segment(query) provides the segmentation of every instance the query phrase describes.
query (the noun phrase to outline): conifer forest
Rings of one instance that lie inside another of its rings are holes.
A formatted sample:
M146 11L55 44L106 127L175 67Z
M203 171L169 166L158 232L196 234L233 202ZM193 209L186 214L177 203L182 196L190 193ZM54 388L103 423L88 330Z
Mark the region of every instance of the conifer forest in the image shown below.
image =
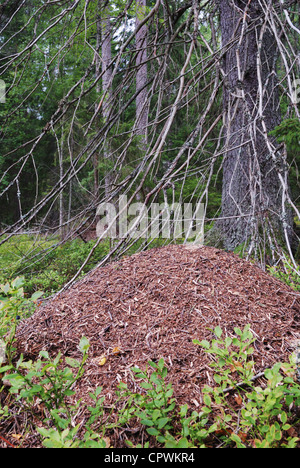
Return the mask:
M152 203L167 204L172 218L172 204L203 203L205 238L224 249L241 251L248 258L253 257L263 264L274 264L287 257L292 268L296 270L299 240L299 103L300 97L299 66L299 5L294 1L144 1L19 1L1 1L0 9L1 145L0 165L1 229L1 244L22 233L47 233L55 236L58 245L95 230L98 205L104 203L118 203L121 196L126 196L126 203L139 202L146 210ZM125 252L133 238L125 233L119 243L114 241L114 256ZM154 240L146 233L141 249Z

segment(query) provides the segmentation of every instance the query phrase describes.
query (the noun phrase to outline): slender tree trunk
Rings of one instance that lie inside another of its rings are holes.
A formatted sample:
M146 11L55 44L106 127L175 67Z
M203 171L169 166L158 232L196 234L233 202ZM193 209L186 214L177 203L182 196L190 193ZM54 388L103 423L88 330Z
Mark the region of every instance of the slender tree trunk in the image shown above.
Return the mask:
M136 89L138 93L136 100L137 134L142 136L141 148L145 150L148 138L147 135L148 116L147 95L147 75L148 71L147 62L147 34L148 32L147 25L143 25L137 32L136 37L136 47L137 51L136 62L137 71L136 80ZM146 14L146 0L137 0L136 26L138 27Z
M69 187L68 200L68 204L67 223L67 235L69 235L72 229L71 225L70 225L72 213L72 207L73 187L73 180L70 180ZM73 161L74 155L74 131L72 128L70 138L70 149L69 147L71 161Z
M101 52L101 16L100 14L101 0L98 0L98 8L96 22L96 52L95 63L96 67L95 78L99 78L101 71L101 60L100 56ZM96 200L99 192L99 153L95 152L93 164L94 164L94 194ZM99 96L101 92L101 88L98 80L96 88L97 95ZM95 110L97 110L98 104L97 102L95 105ZM96 127L97 123L98 119L96 119Z
M95 61L96 69L95 76L97 80L102 72L102 93L105 95L102 106L102 117L105 122L109 118L110 108L110 101L112 94L112 87L111 83L112 73L112 68L109 66L112 58L111 43L111 29L109 8L102 8L102 1L98 0L98 6L96 26L96 57ZM99 153L95 153L93 164L94 164L94 191L95 199L97 199L99 192L99 165L100 155ZM112 172L108 169L105 178L105 196L108 197L111 190L112 180ZM104 145L104 149L103 158L109 161L111 157L109 144L107 141ZM101 91L101 86L98 81L96 92L100 95ZM96 105L96 110L98 107L98 102Z
M102 13L101 23L102 43L102 90L105 96L102 109L104 122L108 120L110 112L110 101L112 94L112 86L111 82L112 74L112 67L108 65L110 65L112 59L111 40L111 29L109 9L107 7ZM113 176L112 172L109 168L105 177L105 194L107 198L110 193L112 188L112 184ZM111 154L109 144L107 141L104 148L104 159L111 161Z
M137 74L136 75L136 91L138 92L136 100L136 134L141 137L141 141L139 143L140 152L146 152L148 141L148 119L147 86L148 72L147 59L148 55L147 50L147 38L148 30L147 23L136 32L136 48L137 52L136 59ZM137 0L136 25L137 29L146 14L146 0ZM136 197L138 201L142 201L144 197L141 190Z
M59 235L63 241L65 233L64 226L64 192L63 187L64 165L64 158L65 136L65 121L64 117L62 121L61 132L61 138L58 158L59 156L59 174L60 182L59 205Z
M259 0L245 1L219 0L219 6L223 47L227 48L223 64L226 78L223 97L225 131L224 140L226 152L223 163L222 217L218 225L222 232L225 247L232 250L238 245L246 242L250 244L261 235L268 236L271 230L283 232L283 225L291 239L292 216L285 203L285 191L282 186L285 177L284 156L267 135L281 121L275 69L277 50L276 39L266 23Z

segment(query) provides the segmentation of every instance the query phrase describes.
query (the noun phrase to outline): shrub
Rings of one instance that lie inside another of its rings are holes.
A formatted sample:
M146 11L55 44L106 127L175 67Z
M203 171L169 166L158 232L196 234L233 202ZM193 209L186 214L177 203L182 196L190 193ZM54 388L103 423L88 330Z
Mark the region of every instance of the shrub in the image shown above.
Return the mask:
M286 259L283 266L273 266L268 268L269 273L273 276L279 279L296 291L300 291L300 266L295 267L290 264L287 259Z

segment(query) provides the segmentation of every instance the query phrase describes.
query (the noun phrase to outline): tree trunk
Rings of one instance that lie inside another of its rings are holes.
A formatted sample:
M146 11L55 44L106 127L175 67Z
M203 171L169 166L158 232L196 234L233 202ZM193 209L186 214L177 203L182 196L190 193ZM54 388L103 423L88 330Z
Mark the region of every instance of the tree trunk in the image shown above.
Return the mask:
M223 69L225 73L225 81L223 97L225 133L224 138L225 150L223 166L222 216L217 226L221 229L225 248L232 250L242 243L246 243L249 247L262 236L269 238L272 230L283 239L285 227L286 238L291 238L292 218L290 210L286 208L285 199L287 187L283 152L267 134L281 121L275 69L277 54L277 47L275 37L265 21L259 0L243 1L220 0L219 7L223 48L227 49L223 63Z
M101 0L98 0L98 9L96 19L96 48L95 67L96 71L95 72L95 79L99 78L101 71L101 30L101 16L100 12L101 4ZM99 194L99 153L95 152L93 163L94 165L94 194L96 201ZM101 91L101 86L98 80L96 88L97 95L100 95ZM97 111L98 105L98 101L95 105L95 111ZM96 128L98 125L98 117L96 120Z
M103 119L105 122L109 119L110 109L110 102L112 94L112 85L111 81L112 77L112 68L110 65L112 59L111 40L111 29L109 8L105 8L102 13L101 24L101 28L102 44L101 48L102 52L102 91L105 96L104 98L102 110ZM108 163L108 168L105 177L105 196L108 198L112 189L113 174L110 168L110 163ZM104 157L107 161L111 161L111 153L109 144L107 141L104 146Z
M137 134L142 136L141 148L145 150L147 143L148 108L147 103L147 86L146 88L147 80L147 25L143 25L136 34L136 47L137 51L136 62L137 71L136 80L136 89L138 93L136 101ZM138 27L145 16L146 12L146 0L137 0L137 5L136 26Z
M65 139L64 141L65 136L64 131L64 120L62 121L61 138L61 142L59 150L59 173L60 183L59 204L59 233L62 240L64 239L64 192L63 187L64 165L64 147Z

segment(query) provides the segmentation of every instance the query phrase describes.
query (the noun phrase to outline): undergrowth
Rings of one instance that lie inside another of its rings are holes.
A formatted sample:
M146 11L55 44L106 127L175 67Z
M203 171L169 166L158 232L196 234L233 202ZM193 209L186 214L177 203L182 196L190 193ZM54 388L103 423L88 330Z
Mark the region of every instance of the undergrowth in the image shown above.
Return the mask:
M85 243L80 239L75 239L59 245L59 239L48 239L41 236L36 237L23 234L12 238L0 247L0 282L11 281L17 276L23 276L26 280L24 286L26 294L31 294L40 289L48 296L56 292L73 277L86 259L91 249L96 241L94 240ZM94 267L106 256L109 251L109 240L106 239L96 248L94 254L81 274L84 275Z
M272 266L268 268L269 273L273 276L279 279L296 291L300 291L300 267L298 264L296 267L290 264L290 263L286 258L282 266Z
M202 388L202 403L199 411L185 405L179 405L174 397L172 383L168 381L168 369L163 359L149 363L147 369L131 368L140 393L133 393L124 381L119 383L114 408L118 408L117 416L107 409L101 387L90 393L92 405L76 399L76 384L84 373L89 351L89 341L83 336L78 345L82 358L77 360L59 354L53 358L44 350L35 361L25 360L23 356L17 356L14 346L17 319L34 308L41 294L37 292L30 300L24 296L23 278L18 278L12 282L1 286L0 309L0 329L2 344L0 348L0 386L1 392L0 420L0 438L5 440L9 446L25 446L34 434L35 446L42 445L48 448L101 448L112 447L110 435L112 430L123 430L133 424L148 436L142 438L143 442L134 442L128 438L125 443L128 447L197 448L299 448L299 415L296 410L300 405L300 393L297 356L293 354L288 363L274 363L273 367L266 369L258 386L253 355L254 338L249 325L242 330L235 328L233 338L226 336L220 327L214 328L212 340L194 341L195 346L200 346L211 358L211 366L214 371L214 385ZM19 434L12 434L10 440L1 433L8 428L17 414L19 418Z

